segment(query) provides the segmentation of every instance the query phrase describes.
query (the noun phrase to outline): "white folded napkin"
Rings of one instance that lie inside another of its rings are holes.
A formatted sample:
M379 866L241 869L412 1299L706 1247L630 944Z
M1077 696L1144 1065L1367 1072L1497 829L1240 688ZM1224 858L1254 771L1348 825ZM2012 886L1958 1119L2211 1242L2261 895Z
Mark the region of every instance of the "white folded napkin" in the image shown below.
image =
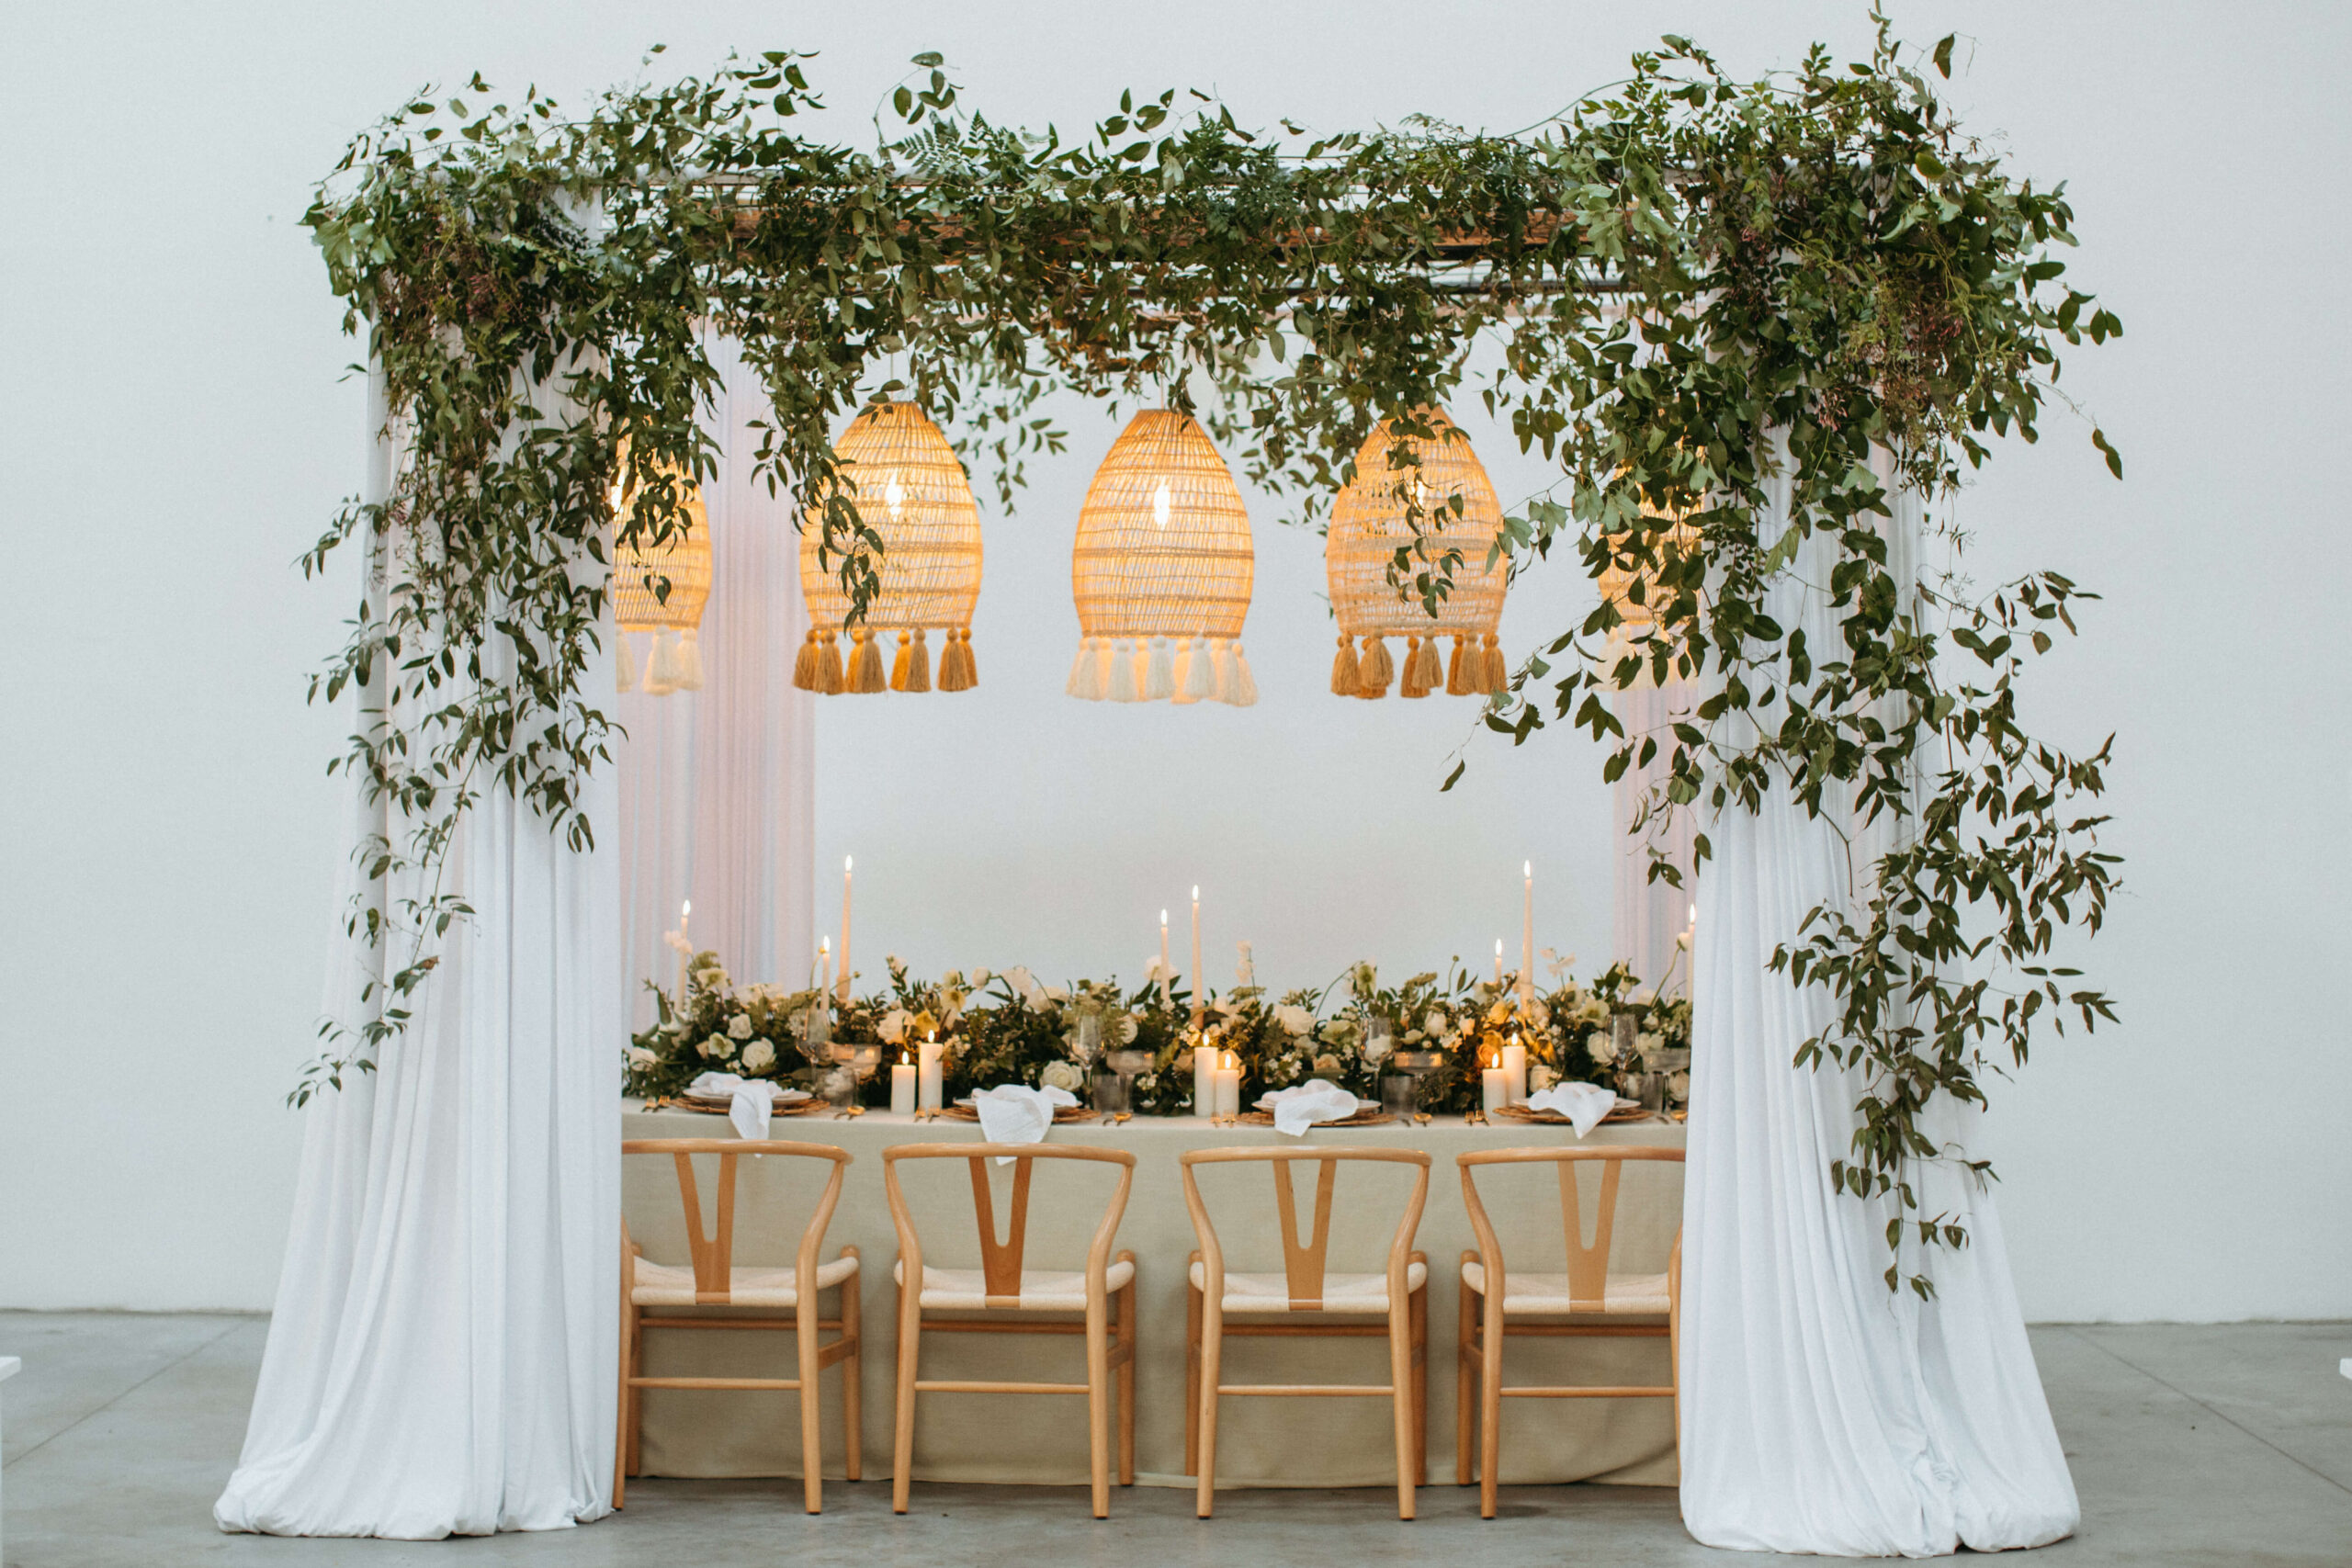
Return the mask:
M1578 1140L1602 1121L1615 1106L1618 1098L1612 1091L1587 1083L1571 1081L1532 1094L1526 1103L1532 1109L1553 1111L1569 1118Z
M809 1098L805 1090L782 1087L770 1080L742 1077L737 1075L715 1071L699 1074L687 1088L688 1095L714 1099L725 1096L730 1099L729 1118L741 1138L763 1141L768 1137L775 1100L795 1100Z
M1291 1136L1301 1136L1317 1122L1340 1120L1355 1113L1360 1106L1356 1095L1318 1077L1293 1088L1261 1095L1257 1108L1273 1111L1276 1130Z
M1043 1142L1053 1122L1056 1106L1077 1106L1075 1095L1056 1088L1035 1089L1019 1085L1008 1085L977 1091L972 1098L986 1142L1001 1144L1027 1144ZM998 1164L1011 1163L1011 1156L1000 1156Z

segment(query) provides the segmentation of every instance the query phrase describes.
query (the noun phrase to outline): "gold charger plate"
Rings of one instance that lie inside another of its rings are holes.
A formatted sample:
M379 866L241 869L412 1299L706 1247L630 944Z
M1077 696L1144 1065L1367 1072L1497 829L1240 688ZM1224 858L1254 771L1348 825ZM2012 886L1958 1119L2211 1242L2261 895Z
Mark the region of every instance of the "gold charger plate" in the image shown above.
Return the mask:
M794 1116L812 1114L820 1111L832 1108L819 1096L803 1100L772 1101L772 1116ZM682 1097L666 1102L669 1107L707 1114L728 1114L731 1109L731 1100L709 1100Z
M1061 1124L1099 1120L1102 1112L1082 1106L1055 1107L1054 1124ZM946 1118L969 1122L978 1122L979 1115L976 1107L952 1104L944 1108L939 1114Z
M1360 1110L1348 1117L1317 1122L1311 1124L1317 1127L1357 1127L1385 1124L1396 1120L1392 1114L1376 1107L1371 1110ZM1259 1126L1272 1126L1275 1124L1275 1113L1270 1111L1254 1110L1238 1114L1238 1123Z
M1521 1103L1498 1108L1487 1115L1516 1122L1542 1124L1570 1125L1572 1119L1557 1111L1532 1108ZM1630 1122L1647 1119L1652 1113L1645 1111L1637 1102L1621 1101L1603 1116L1602 1123Z

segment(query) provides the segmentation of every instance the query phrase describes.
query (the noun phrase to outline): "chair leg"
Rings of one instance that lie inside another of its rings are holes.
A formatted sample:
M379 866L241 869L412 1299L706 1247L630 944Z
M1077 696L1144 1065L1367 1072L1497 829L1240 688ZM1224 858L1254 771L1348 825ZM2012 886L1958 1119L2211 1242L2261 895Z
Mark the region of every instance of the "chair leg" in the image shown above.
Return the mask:
M1191 1286L1188 1274L1186 1292L1187 1296L1184 1470L1186 1475L1199 1475L1199 1452L1201 1387L1201 1360L1203 1337L1202 1292Z
M899 1288L896 1409L894 1441L893 1512L899 1514L908 1512L921 1325L919 1290L910 1290L902 1283Z
M1221 1372L1222 1303L1204 1300L1205 1292L1194 1292L1200 1302L1199 1388L1196 1404L1198 1428L1195 1461L1197 1472L1196 1516L1204 1519L1213 1516L1218 1387Z
M628 1406L628 1473L633 1476L642 1474L642 1438L644 1390L633 1387L629 1393ZM633 1324L630 1340L630 1375L637 1378L644 1376L645 1343L641 1325Z
M821 1427L817 1325L820 1314L814 1290L795 1303L795 1330L798 1386L797 1395L800 1422L805 1509L810 1515L821 1514Z
M1482 1518L1494 1518L1497 1509L1502 1354L1506 1331L1501 1295L1489 1293L1482 1303L1483 1324L1480 1387L1480 1503Z
M1136 1283L1132 1278L1119 1293L1117 1340L1125 1358L1117 1372L1118 1440L1118 1482L1123 1487L1135 1484L1135 1436L1136 1370L1136 1359L1138 1348L1138 1328L1136 1317L1138 1292Z
M615 1470L612 1490L612 1506L617 1511L625 1506L625 1485L628 1466L631 1397L635 1391L630 1386L633 1342L637 1333L637 1310L632 1303L624 1302L621 1309L616 1439Z
M1474 1446L1476 1442L1476 1381L1472 1363L1476 1349L1476 1327L1479 1299L1465 1279L1460 1282L1457 1322L1456 1485L1468 1485L1474 1478ZM1476 1254L1464 1251L1463 1262L1473 1261Z
M1416 1485L1428 1484L1428 1298L1426 1286L1413 1293L1411 1320L1415 1469Z
M1392 1302L1388 1313L1392 1407L1396 1453L1399 1519L1409 1520L1415 1517L1414 1420L1411 1404L1413 1378L1411 1360L1410 1298L1406 1303Z
M1086 1312L1085 1330L1087 1371L1088 1432L1091 1495L1093 1517L1099 1519L1108 1517L1109 1483L1109 1393L1107 1296L1090 1296Z
M1679 1315L1681 1272L1681 1239L1678 1233L1669 1262L1669 1385L1675 1391L1671 1402L1679 1484L1681 1445L1679 1413Z
M843 1336L850 1347L842 1362L845 1464L845 1478L853 1483L862 1479L862 1284L860 1273L851 1273L840 1286L840 1313ZM844 1256L856 1257L855 1247L844 1247Z

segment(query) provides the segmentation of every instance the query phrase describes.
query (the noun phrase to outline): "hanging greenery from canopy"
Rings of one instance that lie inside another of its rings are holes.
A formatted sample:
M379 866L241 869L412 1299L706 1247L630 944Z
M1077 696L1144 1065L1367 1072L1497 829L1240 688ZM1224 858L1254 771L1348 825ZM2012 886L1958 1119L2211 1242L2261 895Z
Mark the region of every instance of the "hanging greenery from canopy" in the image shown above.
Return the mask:
M1566 721L1611 742L1607 776L1666 757L1665 808L1753 804L1770 789L1900 815L1905 827L1851 920L1823 910L1777 963L1838 998L1837 1026L1808 1049L1866 1066L1860 1131L1834 1175L1859 1194L1894 1194L1925 1242L1958 1243L1959 1228L1913 1207L1906 1166L1939 1155L1917 1125L1931 1095L1980 1100L1986 1070L2024 1059L2038 1029L2109 1016L2107 1000L2052 963L2063 931L2100 925L2116 863L2096 842L2104 749L2077 755L2021 728L2016 682L2085 593L2050 571L1980 592L1945 579L1907 602L1887 567L1872 451L1894 453L1900 481L1940 501L2001 434L2033 438L2058 399L2059 348L2118 333L2116 318L2060 280L2073 218L2062 190L2020 178L1955 124L1925 73L1949 71L1951 39L1923 60L1899 48L1882 16L1871 59L1842 64L1816 47L1794 72L1742 83L1682 39L1635 57L1630 80L1524 133L1489 136L1418 118L1370 132L1251 131L1201 95L1127 96L1080 140L967 115L933 56L893 96L903 129L862 149L798 131L820 103L801 54L736 56L708 76L613 90L578 114L537 92L424 94L355 141L305 218L379 370L406 454L388 499L346 505L304 564L354 541L370 549L379 584L313 694L360 691L364 721L342 760L408 825L367 849L370 877L434 868L482 790L511 790L577 845L588 839L576 781L605 761L610 705L592 676L611 586L574 570L582 551L603 558L616 480L629 499L618 536L651 549L681 527L682 475L716 473L696 409L717 388L708 334L735 338L775 403L759 461L805 505L856 622L876 593L876 537L832 459L832 432L865 400L921 402L1010 505L1030 459L1062 450L1038 400L1056 391L1196 412L1250 479L1311 526L1380 420L1475 402L1558 466L1555 484L1511 510L1494 549L1522 574L1544 564L1651 587L1648 624L1611 655L1611 601L1523 660L1482 717L1516 742ZM367 1064L406 1013L458 903L435 893L354 913L355 931L397 948L375 1016L330 1033L314 1085ZM1843 647L1807 647L1764 614L1765 595L1807 536L1830 541ZM1705 702L1668 733L1624 736L1603 697L1646 666L1700 681ZM1759 529L1773 465L1787 480L1786 531ZM493 640L513 645L512 677L481 679ZM1727 722L1770 707L1766 730Z

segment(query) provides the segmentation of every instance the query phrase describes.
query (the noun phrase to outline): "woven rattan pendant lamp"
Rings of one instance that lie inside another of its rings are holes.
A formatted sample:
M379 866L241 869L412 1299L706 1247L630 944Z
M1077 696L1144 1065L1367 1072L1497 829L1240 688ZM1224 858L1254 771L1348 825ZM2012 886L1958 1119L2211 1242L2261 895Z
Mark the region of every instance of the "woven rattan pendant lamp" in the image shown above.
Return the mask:
M1404 697L1422 697L1435 691L1480 695L1502 690L1510 680L1496 632L1507 586L1508 561L1487 567L1488 553L1503 525L1499 502L1467 439L1440 410L1418 417L1432 433L1405 438L1418 463L1396 463L1391 453L1398 442L1390 422L1382 421L1357 454L1355 477L1337 497L1327 537L1326 560L1329 596L1340 631L1331 685L1334 694L1376 698L1385 695L1393 678ZM1414 582L1423 570L1435 571L1450 550L1460 553L1436 615L1430 615ZM1401 671L1385 644L1391 636L1407 638ZM1441 660L1437 647L1444 635L1455 639L1450 659ZM1395 552L1410 548L1410 564L1398 572ZM1420 513L1418 541L1411 513Z
M629 639L633 633L651 632L653 644L642 673L641 689L654 695L701 689L704 680L696 637L713 579L713 559L707 510L698 486L682 480L685 531L657 546L616 545L612 580L616 627L616 689L624 692L640 687L640 678ZM611 496L616 518L622 516L630 498L617 483ZM657 591L666 581L666 594Z
M961 463L941 430L916 403L899 401L871 405L858 415L834 446L862 520L884 543L876 565L880 587L862 623L851 630L852 645L846 664L838 643L850 606L838 575L839 549L821 564L822 517L811 510L801 531L800 576L811 627L795 666L794 685L822 694L933 691L928 632L944 634L936 688L944 692L967 691L978 682L968 631L982 574L982 547L977 503ZM887 676L877 639L895 631L899 647Z
M1189 413L1165 409L1140 412L1119 436L1092 480L1080 512L1072 559L1073 592L1082 639L1066 690L1089 700L1255 703L1257 691L1239 641L1251 597L1255 557L1246 509L1231 473L1204 432Z
M1629 655L1641 655L1643 661L1634 683L1638 688L1656 684L1654 667L1647 656L1647 645L1640 640L1656 628L1661 605L1670 595L1650 572L1621 568L1612 563L1600 576L1599 588L1622 619L1609 633L1606 657L1612 669ZM1671 526L1652 546L1662 555L1668 552L1688 558L1701 547L1698 527L1668 514ZM1668 682L1676 679L1669 670Z

